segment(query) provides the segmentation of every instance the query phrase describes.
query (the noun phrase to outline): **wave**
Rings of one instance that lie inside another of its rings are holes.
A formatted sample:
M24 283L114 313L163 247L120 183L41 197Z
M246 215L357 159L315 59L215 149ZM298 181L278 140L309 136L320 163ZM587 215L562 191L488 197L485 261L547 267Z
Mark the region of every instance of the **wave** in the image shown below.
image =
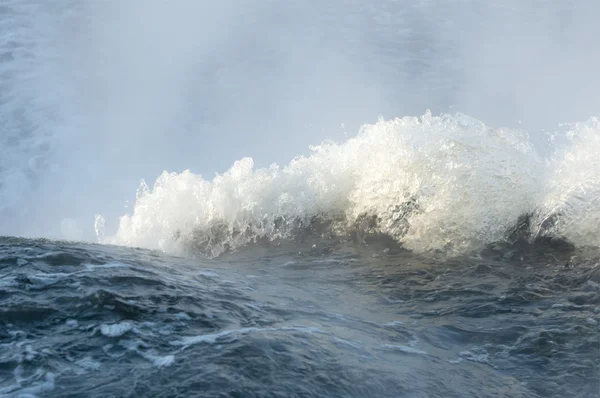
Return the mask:
M592 118L586 122L567 125L568 129L566 133L568 144L561 149L556 151L553 158L548 162L549 176L545 183L543 200L536 206L537 216L535 234L561 236L580 246L600 246L600 160L597 156L600 152L600 122L598 118Z
M453 255L476 249L490 243L509 239L519 225L527 239L550 237L563 239L575 245L598 245L600 234L600 163L596 155L600 149L600 123L597 118L564 127L565 144L555 143L550 157L539 156L525 131L485 126L483 122L462 114L433 116L429 111L420 117L405 117L363 126L357 136L343 143L327 141L311 148L311 155L296 158L284 167L255 168L251 158L238 160L229 170L210 181L188 171L177 173L163 172L151 189L142 180L132 214L122 216L115 236L104 236L104 218L97 216L96 229L100 242L143 247L177 253L195 250L212 257L257 240L290 239L307 232L323 236L337 236L378 234L390 237L407 249L417 252L437 251Z

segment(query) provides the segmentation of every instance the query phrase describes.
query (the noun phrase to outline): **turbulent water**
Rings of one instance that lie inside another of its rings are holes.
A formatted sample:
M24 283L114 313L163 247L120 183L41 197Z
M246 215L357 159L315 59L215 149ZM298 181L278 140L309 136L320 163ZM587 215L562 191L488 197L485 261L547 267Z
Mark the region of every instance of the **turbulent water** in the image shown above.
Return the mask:
M1 308L0 395L5 396L193 396L396 397L400 396L507 397L596 396L600 384L598 354L599 337L600 269L596 258L585 260L588 254L547 246L491 247L480 255L449 260L414 255L383 240L373 240L368 246L328 241L315 244L300 242L258 246L214 260L187 260L145 250L105 246L5 238L0 241L0 290Z
M600 9L597 2L510 1L485 6L475 1L372 2L337 0L323 4L296 1L194 2L100 2L8 0L0 3L0 397L160 396L251 397L600 397L600 78L600 58L592 40L600 34L595 18Z

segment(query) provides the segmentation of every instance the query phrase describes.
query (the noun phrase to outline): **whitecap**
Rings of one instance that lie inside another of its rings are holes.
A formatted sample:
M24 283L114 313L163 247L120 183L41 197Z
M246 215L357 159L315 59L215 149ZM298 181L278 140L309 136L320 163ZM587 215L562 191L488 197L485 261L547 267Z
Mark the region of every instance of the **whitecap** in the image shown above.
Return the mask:
M125 321L120 323L112 324L102 324L100 328L101 332L104 336L111 337L119 337L132 330L134 326L132 322Z

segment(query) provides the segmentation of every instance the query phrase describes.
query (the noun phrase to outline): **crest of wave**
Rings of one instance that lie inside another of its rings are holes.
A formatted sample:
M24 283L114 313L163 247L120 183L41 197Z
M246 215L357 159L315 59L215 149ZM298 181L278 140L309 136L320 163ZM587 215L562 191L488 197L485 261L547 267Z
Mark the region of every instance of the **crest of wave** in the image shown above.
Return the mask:
M566 137L569 142L558 150L551 161L551 173L547 182L547 193L544 199L540 204L537 216L537 234L555 236L564 238L578 246L600 246L600 160L598 156L600 152L600 120L596 118L591 118L585 122L567 125L568 129Z
M543 165L522 131L489 128L481 122L461 114L435 117L428 112L421 117L406 117L364 126L356 137L341 144L326 142L312 148L310 156L296 158L284 167L255 168L252 160L248 158L235 162L231 169L209 181L188 171L161 174L151 191L143 182L139 190L133 214L122 217L117 235L102 240L111 243L140 246L179 253L190 246L201 247L206 254L214 256L229 248L236 247L257 239L276 239L289 237L295 229L308 227L318 220L328 222L333 232L343 235L362 227L365 231L389 235L414 251L442 250L447 253L458 253L501 238L520 216L533 208L539 188Z

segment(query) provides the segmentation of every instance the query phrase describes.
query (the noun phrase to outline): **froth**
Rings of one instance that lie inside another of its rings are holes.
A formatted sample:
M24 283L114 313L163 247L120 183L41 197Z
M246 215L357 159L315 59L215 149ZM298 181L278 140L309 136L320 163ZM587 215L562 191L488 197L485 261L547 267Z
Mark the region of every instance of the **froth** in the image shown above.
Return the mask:
M585 122L567 125L566 137L568 144L556 151L551 162L551 169L546 187L547 191L543 201L539 206L537 226L539 234L550 234L565 238L578 246L600 246L600 119L592 118Z
M549 161L541 158L533 148L526 133L518 130L492 128L477 120L462 114L433 116L428 112L421 117L405 117L363 126L358 135L344 143L325 142L312 148L309 156L296 158L284 167L255 168L251 158L240 159L226 172L209 181L188 171L161 174L151 190L143 183L138 192L133 214L122 216L117 235L101 239L106 242L178 252L194 247L211 256L261 238L271 239L288 238L295 231L318 223L327 224L330 232L342 235L358 229L364 232L381 233L392 237L409 249L421 252L439 250L449 254L460 253L503 238L521 215L535 213L538 231L550 212L561 219L552 232L585 244L596 243L588 228L599 228L588 224L589 213L598 218L598 163L594 156L600 140L597 118L573 127L570 133L572 144Z

